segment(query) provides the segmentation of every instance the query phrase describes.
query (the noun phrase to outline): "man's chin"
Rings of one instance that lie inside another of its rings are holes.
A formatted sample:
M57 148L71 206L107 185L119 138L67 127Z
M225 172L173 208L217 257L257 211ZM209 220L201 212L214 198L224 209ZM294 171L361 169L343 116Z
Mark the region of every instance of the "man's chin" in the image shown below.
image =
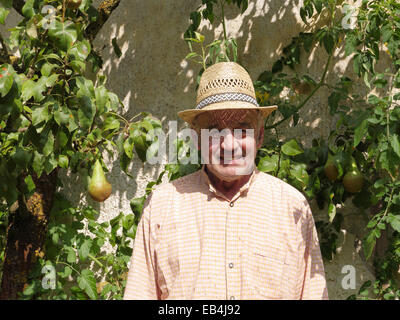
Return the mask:
M244 175L248 175L251 174L254 168L254 165L244 164L241 162L236 162L234 161L230 163L223 163L210 165L208 165L212 167L212 171L218 176L224 180L226 181L231 180L235 180L239 178Z

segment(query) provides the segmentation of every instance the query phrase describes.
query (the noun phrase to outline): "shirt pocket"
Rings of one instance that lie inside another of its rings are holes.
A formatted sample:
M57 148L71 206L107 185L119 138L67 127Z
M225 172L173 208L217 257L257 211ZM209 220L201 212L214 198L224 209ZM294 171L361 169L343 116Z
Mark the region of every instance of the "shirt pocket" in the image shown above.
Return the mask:
M263 245L265 246L257 246L253 248L252 253L253 285L254 287L255 299L283 299L284 296L282 286L285 264L286 252L281 248Z

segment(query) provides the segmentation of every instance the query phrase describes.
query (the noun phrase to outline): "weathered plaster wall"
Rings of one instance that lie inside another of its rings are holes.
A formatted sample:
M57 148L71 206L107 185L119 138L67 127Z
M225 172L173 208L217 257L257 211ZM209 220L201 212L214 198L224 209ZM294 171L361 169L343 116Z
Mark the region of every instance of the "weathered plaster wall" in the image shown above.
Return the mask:
M201 4L200 0L162 1L157 0L137 1L122 0L120 4L95 40L95 46L101 53L105 61L103 72L108 78L108 88L118 94L125 104L124 114L127 119L142 111L149 111L162 120L166 131L169 120L177 120L176 112L193 106L195 101L195 80L200 68L199 65L183 60L189 50L183 39L183 34L189 24L189 14ZM252 78L256 79L262 71L269 69L292 38L305 28L299 16L300 0L251 0L248 9L241 15L235 6L226 7L226 18L228 37L236 37L239 48L239 60L249 71ZM156 178L161 170L159 166L142 165L138 160L131 165L131 171L137 178L132 180L122 173L116 158L110 159L106 158L110 172L106 175L113 187L113 194L108 200L100 205L89 199L78 176L64 172L63 181L71 201L90 204L101 211L99 220L107 220L121 212L130 213L129 200L134 197L142 196L147 182ZM341 236L341 246L333 262L325 262L330 299L344 299L357 290L343 290L341 283L343 276L341 272L343 265L355 266L357 279L356 283L357 289L368 279L372 279L371 266L363 261L359 254L358 240L362 234L362 224L356 210L350 206L345 210L346 214L356 214L349 218L345 218L344 229ZM301 111L300 124L296 127L281 127L280 134L284 137L296 137L309 146L313 138L321 136L326 138L336 122L329 115L327 103L328 92L322 88ZM328 56L323 50L314 50L309 61L305 61L298 70L300 74L307 73L319 81ZM344 58L344 48L337 48L333 62L327 73L327 82L333 81L341 74L353 76L349 59ZM200 28L201 33L205 35L207 43L222 36L222 24L213 30L208 23L203 23ZM123 54L119 59L114 53L111 41L115 36ZM322 216L315 204L311 203L315 216Z

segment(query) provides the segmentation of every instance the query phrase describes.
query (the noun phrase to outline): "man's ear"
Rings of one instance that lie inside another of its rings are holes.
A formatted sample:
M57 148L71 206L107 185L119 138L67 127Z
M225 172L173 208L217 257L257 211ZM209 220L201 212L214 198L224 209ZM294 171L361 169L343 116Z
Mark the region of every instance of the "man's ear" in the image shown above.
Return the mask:
M194 143L198 142L197 143L197 150L200 150L201 147L200 142L201 141L200 130L198 130L195 126L191 125L190 127L191 131L192 129L191 134L192 135L191 138Z
M264 124L262 124L259 130L257 138L257 149L261 148L264 138Z

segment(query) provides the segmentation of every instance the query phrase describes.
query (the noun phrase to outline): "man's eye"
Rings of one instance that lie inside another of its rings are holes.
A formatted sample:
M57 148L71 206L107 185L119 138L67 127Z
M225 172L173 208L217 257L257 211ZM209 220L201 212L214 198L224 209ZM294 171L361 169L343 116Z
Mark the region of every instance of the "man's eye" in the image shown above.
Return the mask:
M246 129L235 129L235 134L238 136L243 138L246 137Z

